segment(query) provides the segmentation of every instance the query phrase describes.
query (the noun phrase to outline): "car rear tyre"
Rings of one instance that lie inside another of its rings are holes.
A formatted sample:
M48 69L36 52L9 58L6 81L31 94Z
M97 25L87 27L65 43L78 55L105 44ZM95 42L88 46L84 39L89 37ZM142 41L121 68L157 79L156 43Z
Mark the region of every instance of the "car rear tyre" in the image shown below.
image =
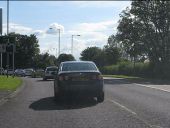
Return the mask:
M46 81L47 80L44 76L43 80Z
M97 102L101 103L102 102L104 101L104 92L100 93L97 97Z
M63 101L64 96L61 94L57 94L55 91L54 94L54 99L56 102L60 102Z

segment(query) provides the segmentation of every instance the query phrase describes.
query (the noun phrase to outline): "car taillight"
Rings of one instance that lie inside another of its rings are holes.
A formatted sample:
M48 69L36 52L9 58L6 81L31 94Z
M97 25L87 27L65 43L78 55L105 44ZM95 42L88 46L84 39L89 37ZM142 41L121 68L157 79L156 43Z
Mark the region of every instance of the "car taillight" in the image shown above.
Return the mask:
M69 80L69 76L65 76L65 80Z
M102 75L97 75L97 79L100 80L104 79L103 78Z
M63 76L59 76L59 81L63 81L64 79L64 77Z
M92 78L94 80L102 80L103 79L102 75L93 75Z
M69 76L59 76L59 81L69 80Z

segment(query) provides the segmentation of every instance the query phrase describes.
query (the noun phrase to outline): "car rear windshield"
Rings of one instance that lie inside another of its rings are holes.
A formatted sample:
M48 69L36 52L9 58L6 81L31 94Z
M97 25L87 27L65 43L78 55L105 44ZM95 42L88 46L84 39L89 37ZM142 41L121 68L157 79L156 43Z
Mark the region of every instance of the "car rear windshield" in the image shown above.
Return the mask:
M47 68L47 71L57 71L57 68Z
M97 70L96 66L92 63L64 63L62 69L62 71L83 71L81 70L85 71L88 70L86 71L91 70Z

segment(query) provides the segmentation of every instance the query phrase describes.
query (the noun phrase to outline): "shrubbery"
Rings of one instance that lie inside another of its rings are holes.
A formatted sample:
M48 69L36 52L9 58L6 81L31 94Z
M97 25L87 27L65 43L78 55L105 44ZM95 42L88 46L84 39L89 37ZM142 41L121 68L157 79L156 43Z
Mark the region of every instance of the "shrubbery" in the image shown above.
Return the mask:
M100 68L100 69L103 74L116 75L114 74L123 75L128 75L143 76L150 76L151 74L151 69L149 63L145 63L139 62L135 63L135 66L133 62L126 61L122 61L122 62L117 63L119 64L109 66L105 66L102 68Z

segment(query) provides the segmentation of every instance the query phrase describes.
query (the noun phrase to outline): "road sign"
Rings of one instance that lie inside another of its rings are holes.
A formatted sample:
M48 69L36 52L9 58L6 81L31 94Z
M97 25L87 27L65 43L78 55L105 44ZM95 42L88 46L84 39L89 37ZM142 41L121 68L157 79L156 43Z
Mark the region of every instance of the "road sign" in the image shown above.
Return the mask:
M0 53L2 53L6 52L6 44L0 44Z

